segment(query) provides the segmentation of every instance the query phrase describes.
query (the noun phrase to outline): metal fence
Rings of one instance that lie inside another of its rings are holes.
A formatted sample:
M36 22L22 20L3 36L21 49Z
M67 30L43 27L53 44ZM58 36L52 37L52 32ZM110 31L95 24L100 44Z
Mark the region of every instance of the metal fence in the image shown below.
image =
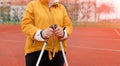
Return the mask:
M6 2L1 1L0 4L0 23L4 24L5 23L12 23L16 24L16 23L21 21L23 13L24 13L26 6L27 5L19 5L11 4L11 2L10 1L6 1Z

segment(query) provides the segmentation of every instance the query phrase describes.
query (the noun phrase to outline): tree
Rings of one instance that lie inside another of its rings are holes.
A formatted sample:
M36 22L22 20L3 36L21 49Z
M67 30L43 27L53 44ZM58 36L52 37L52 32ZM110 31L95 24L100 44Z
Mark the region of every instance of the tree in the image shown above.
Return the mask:
M100 20L100 16L102 13L107 14L112 13L110 12L114 12L114 8L113 5L111 5L103 3L103 5L102 3L100 7L97 7L98 20L99 22Z
M95 2L87 1L83 1L79 3L79 20L82 21L87 22L92 18L90 17L94 17L94 19L95 19L95 15L94 16L90 14L93 14L91 13L95 14L95 10L96 5ZM95 20L94 20L94 21L95 21Z

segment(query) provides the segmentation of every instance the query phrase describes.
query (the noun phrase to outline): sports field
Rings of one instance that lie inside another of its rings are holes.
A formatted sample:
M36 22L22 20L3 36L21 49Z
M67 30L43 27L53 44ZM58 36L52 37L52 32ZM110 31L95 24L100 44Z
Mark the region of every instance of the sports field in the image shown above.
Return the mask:
M67 56L69 64L69 66L120 66L120 29L118 28L109 28L91 27L82 27L78 26L80 27L74 27L71 35L68 40L67 45L68 45L67 50ZM25 36L22 32L20 28L20 25L0 25L0 66L25 66L24 51L25 40Z

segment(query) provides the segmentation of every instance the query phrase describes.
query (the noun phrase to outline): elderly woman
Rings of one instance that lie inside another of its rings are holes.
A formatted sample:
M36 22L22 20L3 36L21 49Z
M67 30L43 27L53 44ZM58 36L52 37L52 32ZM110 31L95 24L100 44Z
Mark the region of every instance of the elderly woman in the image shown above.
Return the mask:
M25 55L26 62L26 66L35 66L36 63L42 48L44 41L47 41L47 45L46 47L40 63L39 66L64 66L64 60L62 54L61 49L59 45L59 40L62 40L63 46L66 53L66 40L69 36L72 31L72 23L68 16L68 15L65 8L62 4L59 3L59 0L35 0L33 1L32 1L28 4L22 20L21 25L22 31L25 33L26 37ZM57 26L57 28L55 29L53 29L49 26L56 24ZM66 27L66 28L64 31L63 28Z

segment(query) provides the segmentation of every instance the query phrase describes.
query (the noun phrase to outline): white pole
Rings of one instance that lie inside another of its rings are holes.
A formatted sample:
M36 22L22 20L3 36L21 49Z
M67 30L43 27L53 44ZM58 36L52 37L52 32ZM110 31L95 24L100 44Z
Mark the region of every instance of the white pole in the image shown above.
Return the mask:
M61 39L60 42L60 46L62 51L63 57L65 61L66 66L68 66L68 63L64 50Z
M47 42L45 41L44 43L41 51L39 57L37 61L36 66L39 66L39 64L43 55Z

